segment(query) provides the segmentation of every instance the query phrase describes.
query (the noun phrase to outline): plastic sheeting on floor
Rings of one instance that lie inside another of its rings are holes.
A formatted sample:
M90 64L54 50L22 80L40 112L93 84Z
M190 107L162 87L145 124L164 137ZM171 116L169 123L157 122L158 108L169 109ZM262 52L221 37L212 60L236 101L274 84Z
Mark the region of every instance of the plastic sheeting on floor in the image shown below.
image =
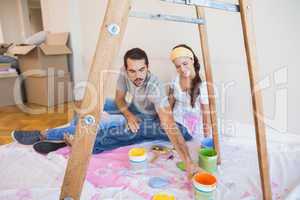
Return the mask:
M176 163L180 160L176 155L174 160L159 159L146 170L137 172L130 171L127 154L130 147L124 147L112 151L92 156L87 174L87 177L81 199L85 200L132 199L138 200L149 199L157 192L164 191L174 194L176 198L186 200L193 199L193 194L191 186L184 173L176 168ZM33 151L31 147L21 145L14 143L0 147L0 200L54 200L58 199L69 152L68 148L61 149L46 156L40 155ZM249 125L236 124L233 131L221 135L222 165L217 169L218 185L216 199L223 200L257 200L262 199L261 195L260 180L255 140L254 128ZM294 200L300 197L300 137L292 134L281 134L271 130L267 130L268 148L273 199L279 200L283 199ZM154 189L148 186L149 179L156 176L166 177L171 184L165 189ZM196 136L193 141L188 143L194 159L197 160L197 151L199 147L200 139ZM154 142L135 145L149 148L154 144L162 144L169 145L167 142Z

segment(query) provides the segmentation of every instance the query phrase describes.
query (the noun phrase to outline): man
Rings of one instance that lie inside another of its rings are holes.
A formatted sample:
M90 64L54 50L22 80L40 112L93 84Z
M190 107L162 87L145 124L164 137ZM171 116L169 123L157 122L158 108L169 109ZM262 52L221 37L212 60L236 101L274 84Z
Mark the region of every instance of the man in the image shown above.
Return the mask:
M105 102L104 109L110 115L102 115L94 147L93 153L99 153L106 150L110 150L119 147L133 144L149 140L170 140L181 158L185 163L189 177L195 172L199 170L198 166L194 164L189 153L185 140L191 140L192 138L184 126L175 123L165 90L159 79L149 71L149 63L148 58L145 52L137 47L126 52L124 59L124 68L118 79L115 98L115 102L108 100ZM67 142L72 144L72 138L69 136L75 133L76 121L74 119L70 126L62 128L52 129L41 133L37 132L33 132L29 134L22 131L15 131L12 136L21 143L26 144L34 144L34 148L39 152L46 153L64 145L56 142L51 142L65 139ZM125 99L126 95L130 95L132 99L131 103L128 105Z

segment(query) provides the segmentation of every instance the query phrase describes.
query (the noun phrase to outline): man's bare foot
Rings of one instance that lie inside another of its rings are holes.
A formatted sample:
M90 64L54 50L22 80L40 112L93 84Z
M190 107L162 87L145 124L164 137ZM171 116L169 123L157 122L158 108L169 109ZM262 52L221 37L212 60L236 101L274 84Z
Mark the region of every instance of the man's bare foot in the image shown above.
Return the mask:
M64 135L64 139L66 143L70 146L72 146L73 145L74 137L75 136L65 133Z

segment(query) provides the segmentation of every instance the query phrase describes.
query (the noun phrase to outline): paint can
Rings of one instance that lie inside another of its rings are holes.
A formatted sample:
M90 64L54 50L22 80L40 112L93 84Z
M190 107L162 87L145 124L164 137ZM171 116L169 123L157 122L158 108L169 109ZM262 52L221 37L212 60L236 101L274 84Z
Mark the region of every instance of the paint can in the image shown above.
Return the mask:
M152 197L152 200L176 200L175 196L172 194L165 192L161 192L156 194Z
M213 175L209 173L205 172L200 172L196 174L195 174L193 178L193 186L195 198L193 199L198 200L214 200L215 198L215 191L217 187L217 178Z
M214 148L213 138L204 138L201 142L201 147L204 148Z
M148 165L147 154L147 150L144 148L131 148L128 154L129 158L129 161L131 165L131 169L135 171L142 170L146 169Z
M214 149L210 148L201 148L199 151L199 166L206 171L212 173L216 173L217 169L217 157L218 157L217 153Z

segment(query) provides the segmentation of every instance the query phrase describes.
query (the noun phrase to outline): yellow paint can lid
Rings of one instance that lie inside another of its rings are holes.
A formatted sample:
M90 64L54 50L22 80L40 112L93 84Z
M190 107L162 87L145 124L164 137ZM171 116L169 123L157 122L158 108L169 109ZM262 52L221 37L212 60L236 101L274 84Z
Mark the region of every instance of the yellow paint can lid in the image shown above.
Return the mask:
M164 192L160 192L162 193L155 194L152 198L152 200L176 200L174 195Z
M145 156L146 152L146 149L144 148L132 148L131 150L130 148L129 155L129 156L134 157Z

